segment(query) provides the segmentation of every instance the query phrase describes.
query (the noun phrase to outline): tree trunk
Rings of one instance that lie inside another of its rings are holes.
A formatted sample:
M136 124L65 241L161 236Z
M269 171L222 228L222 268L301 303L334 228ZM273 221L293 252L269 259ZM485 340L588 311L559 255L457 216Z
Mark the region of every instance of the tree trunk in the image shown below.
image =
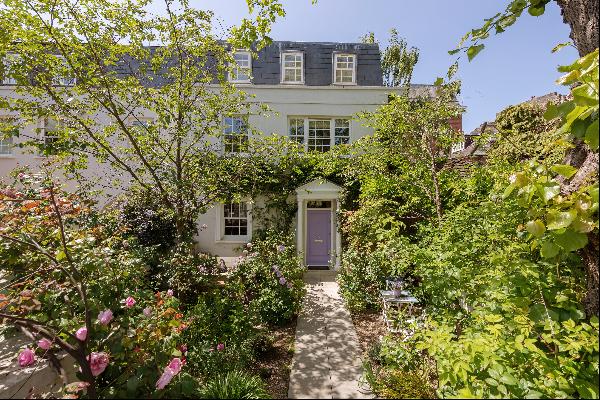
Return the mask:
M562 20L569 25L571 29L570 37L573 41L581 57L586 55L598 48L599 32L598 28L599 6L599 0L555 0L561 9ZM594 153L582 140L576 140L574 148L568 151L564 163L571 165L579 169L573 178L561 184L561 194L568 195L591 183L598 181L598 153ZM582 258L585 268L587 282L586 295L583 302L588 317L599 314L599 267L598 263L599 247L598 232L590 232L588 236L588 245L579 252Z
M595 50L598 46L599 35L598 30L599 4L599 0L555 0L561 9L561 13L564 22L570 26L571 32L570 36L579 52L579 56L583 56Z

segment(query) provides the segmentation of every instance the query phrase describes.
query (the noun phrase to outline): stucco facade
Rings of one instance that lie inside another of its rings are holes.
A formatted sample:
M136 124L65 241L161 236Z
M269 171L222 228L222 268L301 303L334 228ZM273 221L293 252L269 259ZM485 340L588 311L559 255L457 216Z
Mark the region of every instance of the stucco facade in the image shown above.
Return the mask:
M252 76L241 75L248 81L237 83L238 88L253 96L250 101L267 105L272 111L266 114L248 116L248 126L266 135L275 134L292 137L291 122L307 124L302 131L326 132L325 126L331 128L331 139L310 139L310 133L306 133L305 146L311 140L326 143L327 148L337 143L338 138L333 136L339 122L345 125L343 143L351 143L373 132L356 117L361 111L373 111L388 101L388 95L398 89L383 86L379 61L379 51L376 45L351 44L277 42L259 53L257 59L251 59ZM298 251L308 262L319 259L317 253L327 251L329 255L328 265L337 266L342 251L336 217L339 188L328 182L315 181L291 194L289 201L297 204L298 210L295 222ZM241 245L252 240L252 232L256 227L252 220L252 207L260 205L261 199L249 199L244 204L230 205L217 204L198 219L199 232L196 238L200 250L224 257L234 257L239 255ZM28 165L35 171L46 158L15 146L23 138L37 137L36 126L21 129L19 138L15 138L10 154L0 154L0 178L5 177L17 166ZM84 175L93 180L98 180L98 188L104 192L104 198L99 201L100 205L105 204L107 199L126 189L125 185L116 186L105 180L109 176L108 167L91 162ZM282 58L287 50L299 55L295 60L302 60L299 74L301 81L293 83L285 82L286 72L282 66ZM346 54L347 78L345 82L336 82L337 71L332 64L339 54ZM412 88L413 94L430 94L431 86L417 85ZM0 86L0 96L9 97L13 88L9 85ZM318 220L326 217L326 222Z

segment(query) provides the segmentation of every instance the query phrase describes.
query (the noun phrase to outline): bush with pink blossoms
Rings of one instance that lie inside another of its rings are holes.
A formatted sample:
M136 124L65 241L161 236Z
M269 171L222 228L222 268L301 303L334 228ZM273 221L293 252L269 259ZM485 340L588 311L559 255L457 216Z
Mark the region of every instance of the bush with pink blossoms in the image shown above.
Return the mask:
M283 324L289 321L298 313L304 293L303 274L305 270L293 244L294 239L291 235L287 237L279 232L269 231L262 233L261 237L254 239L252 243L252 256L242 256L233 271L230 283L250 304L251 308L257 312L263 322L276 325Z
M184 344L180 337L190 323L183 314L177 297L156 291L149 285L148 268L143 259L148 250L124 239L121 229L109 211L97 213L78 197L64 192L50 182L31 174L22 174L17 188L2 189L0 196L0 217L1 225L0 254L3 270L9 271L15 284L4 287L0 299L3 322L20 326L34 337L28 348L14 352L18 365L22 368L47 362L67 351L80 369L78 376L81 383L65 386L65 397L75 386L89 397L145 398L156 392L156 383L165 367ZM161 393L165 396L192 396L198 385L183 366ZM43 322L36 324L22 322L21 317ZM150 315L144 314L145 307L153 310ZM169 393L170 387L177 388L177 393ZM180 354L178 358L184 360L186 355ZM29 232L25 239L21 232Z

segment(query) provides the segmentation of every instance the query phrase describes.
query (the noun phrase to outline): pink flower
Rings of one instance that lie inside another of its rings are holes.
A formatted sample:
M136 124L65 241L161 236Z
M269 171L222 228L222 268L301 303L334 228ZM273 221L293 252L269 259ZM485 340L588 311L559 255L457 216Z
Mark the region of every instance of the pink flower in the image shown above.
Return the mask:
M164 369L163 373L156 383L156 388L160 390L167 386L174 376L178 374L181 370L182 365L182 361L178 358L173 358L170 362L168 366Z
M78 329L75 334L76 338L81 341L85 341L86 340L88 331L86 327L82 327Z
M26 348L19 354L18 358L18 362L20 367L26 367L32 365L35 361L35 356L34 352L30 349Z
M45 338L42 339L37 342L37 343L40 348L44 350L48 350L51 348L52 344L53 343L49 340Z
M111 310L107 309L108 310L101 311L98 316L98 321L103 325L107 325L111 322L113 318L113 314Z
M277 252L281 252L280 253L285 251L286 247L285 246L280 244L280 245L277 246Z
M187 346L184 344L183 343L180 347L180 351L184 354L187 353Z
M128 308L132 308L136 303L135 299L133 297L129 296L124 301L125 307Z
M171 297L175 294L174 293L172 289L168 289L167 291L167 295Z
M290 289L294 288L293 287L293 286L289 281L287 284L287 288Z
M279 280L279 282L281 285L285 285L286 283L286 279L283 277L282 276Z
M106 353L102 352L98 353L99 352L93 352L87 357L88 363L89 361L91 371L93 376L97 376L103 373L107 366L109 362L109 357Z
M225 346L224 345L223 343L219 343L216 348L219 351L223 351Z
M152 308L150 307L145 307L143 311L143 315L149 318L150 316L151 318L152 312Z

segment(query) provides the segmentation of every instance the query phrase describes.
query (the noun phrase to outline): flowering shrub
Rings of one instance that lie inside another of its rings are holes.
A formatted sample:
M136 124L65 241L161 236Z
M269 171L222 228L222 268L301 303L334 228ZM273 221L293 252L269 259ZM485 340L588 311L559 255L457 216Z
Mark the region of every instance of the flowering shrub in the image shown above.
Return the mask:
M171 288L179 299L185 304L195 304L199 295L208 289L212 283L215 275L219 273L218 263L216 257L207 254L199 253L195 250L193 243L186 242L177 245L168 252L160 263L157 268L158 273L157 277L162 287Z
M230 279L231 285L243 294L245 301L259 314L262 321L271 324L282 324L288 321L298 313L304 293L304 284L302 278L305 269L296 253L295 247L291 243L293 238L289 237L284 240L274 232L269 232L264 239L255 241L246 245L243 251L244 255L239 259Z
M54 358L59 350L68 353L80 367L82 383L66 387L69 391L86 389L88 397L104 396L138 397L155 391L162 369L176 356L184 367L185 354L180 350L182 343L180 337L188 323L179 309L179 302L175 297L151 291L146 285L146 269L139 256L141 249L127 245L118 231L108 231L104 225L89 223L95 220L90 209L74 195L64 193L52 181L22 172L19 176L19 187L0 188L0 255L3 272L11 280L2 293L0 318L30 333L36 342L20 352L17 358L21 367L32 365L42 358ZM186 381L192 389L195 383L189 376L178 371L170 377L180 383ZM166 385L167 379L160 381Z

